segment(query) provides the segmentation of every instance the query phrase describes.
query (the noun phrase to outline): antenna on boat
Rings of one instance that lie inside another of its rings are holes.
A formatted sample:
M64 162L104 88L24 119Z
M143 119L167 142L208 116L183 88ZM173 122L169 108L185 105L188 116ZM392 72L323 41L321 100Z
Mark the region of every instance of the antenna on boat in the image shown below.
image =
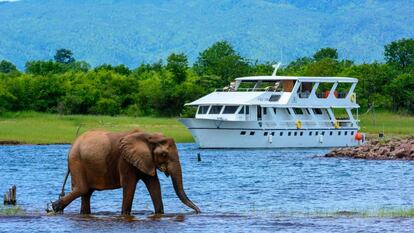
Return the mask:
M281 64L279 61L278 63L271 66L275 69L274 70L272 74L272 76L276 76L277 71Z

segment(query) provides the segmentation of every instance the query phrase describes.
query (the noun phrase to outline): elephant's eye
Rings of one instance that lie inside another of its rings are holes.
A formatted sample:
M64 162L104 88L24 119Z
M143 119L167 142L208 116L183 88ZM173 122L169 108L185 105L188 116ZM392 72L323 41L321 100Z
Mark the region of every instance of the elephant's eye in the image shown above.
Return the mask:
M161 155L164 157L167 157L168 154L165 152L164 151Z

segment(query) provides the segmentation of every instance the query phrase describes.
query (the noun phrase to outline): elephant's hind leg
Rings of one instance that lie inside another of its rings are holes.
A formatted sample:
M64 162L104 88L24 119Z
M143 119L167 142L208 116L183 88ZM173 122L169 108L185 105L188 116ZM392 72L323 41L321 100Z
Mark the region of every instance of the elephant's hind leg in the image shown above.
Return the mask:
M81 207L80 214L91 214L90 204L90 200L93 192L94 190L92 190L92 189L88 191L88 193L82 196L81 197Z

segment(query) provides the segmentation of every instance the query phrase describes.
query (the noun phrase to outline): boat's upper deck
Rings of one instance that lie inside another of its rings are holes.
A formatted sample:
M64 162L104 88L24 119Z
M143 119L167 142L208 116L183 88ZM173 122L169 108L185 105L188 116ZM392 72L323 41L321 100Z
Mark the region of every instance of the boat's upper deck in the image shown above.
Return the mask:
M283 106L300 107L344 108L355 108L359 107L356 103L356 98L354 90L358 80L354 78L346 77L312 77L290 76L253 76L251 77L245 77L237 78L230 85L209 94L187 105L191 105L195 106L202 105L258 105L264 107L279 107Z

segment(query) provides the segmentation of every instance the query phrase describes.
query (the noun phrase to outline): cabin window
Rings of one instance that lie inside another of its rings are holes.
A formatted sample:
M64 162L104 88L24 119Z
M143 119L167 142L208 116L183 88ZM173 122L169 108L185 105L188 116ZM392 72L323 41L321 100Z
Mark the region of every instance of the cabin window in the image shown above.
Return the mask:
M242 131L241 130L240 135L246 135L246 131Z
M199 114L207 114L207 113L209 106L199 106L198 113Z
M348 132L346 131L345 130L344 135L347 135Z
M354 131L351 131L351 135L354 135Z
M323 137L325 135L325 131L322 131L321 134Z
M300 136L303 136L303 132L300 132Z
M277 108L273 108L274 115L275 114L277 113Z
M298 115L302 115L303 114L303 110L300 108L293 108L294 113Z
M317 131L316 130L315 135L318 136L319 132Z
M294 132L294 136L297 136L297 132Z
M291 136L291 132L288 132L288 136Z
M244 114L244 108L246 107L242 106L241 107L238 113L239 114Z
M264 136L268 136L268 132L264 132Z
M341 135L341 131L338 131L338 136L340 136Z
M279 100L281 96L282 95L271 95L271 97L269 99L270 102L275 102L279 101Z
M319 108L314 108L313 110L314 114L319 115L321 115L322 114L322 110Z
M225 106L224 111L223 109L223 114L234 114L237 110L239 106Z
M312 136L312 131L310 131L309 134L309 136Z
M283 132L280 132L280 136L283 136Z
M221 110L223 106L212 106L210 109L209 114L220 114Z
M297 92L300 99L301 98L307 98L309 97L314 85L314 83L310 82L302 82L299 87Z
M267 108L263 108L263 114L266 115L267 113Z
M250 134L252 136L256 133L253 131L251 131Z
M330 136L332 136L333 135L333 131L330 131Z
M246 113L248 116L249 112L249 106L245 106L246 110Z
M275 134L275 132L272 132L271 135L274 136Z

